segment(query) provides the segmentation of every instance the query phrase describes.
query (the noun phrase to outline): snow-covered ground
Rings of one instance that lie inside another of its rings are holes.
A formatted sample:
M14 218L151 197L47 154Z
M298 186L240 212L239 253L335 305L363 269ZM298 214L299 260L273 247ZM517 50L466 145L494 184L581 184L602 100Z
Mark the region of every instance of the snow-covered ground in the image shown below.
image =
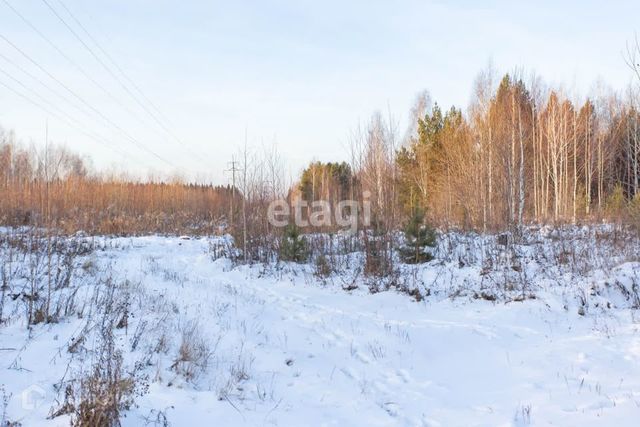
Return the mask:
M633 259L635 248L608 253L603 248L617 244L596 241L590 231L576 230L573 243L565 236L554 240L570 247L569 255L557 250L546 230L512 252L503 266L500 245L486 245L480 236L454 236L442 242L437 260L419 267L402 267L403 290L418 289L422 298L395 289L371 294L371 282L348 273L322 281L314 276L312 266L233 266L229 260L211 258L211 239L185 239L164 237L96 238L96 250L79 256L68 284L57 292L58 301L73 301L54 323L39 323L27 328L25 293L34 268L46 269L47 262L34 263L3 251L5 265L14 271L10 292L6 292L0 332L0 382L6 402L3 418L29 426L69 425L70 414L49 418L65 402L65 384L86 372L98 359L96 345L103 307L90 307L90 302L104 304L107 289L116 290L109 300L116 315L127 319L114 328L117 348L121 349L126 369L135 371L141 385L133 405L125 414L122 425L317 426L512 426L535 425L582 426L637 426L640 415L640 317L636 303L640 265ZM599 264L588 270L579 261L558 262L575 253L583 243L585 257L598 255ZM181 357L181 348L189 347L192 361ZM356 290L344 291L347 283L360 284Z

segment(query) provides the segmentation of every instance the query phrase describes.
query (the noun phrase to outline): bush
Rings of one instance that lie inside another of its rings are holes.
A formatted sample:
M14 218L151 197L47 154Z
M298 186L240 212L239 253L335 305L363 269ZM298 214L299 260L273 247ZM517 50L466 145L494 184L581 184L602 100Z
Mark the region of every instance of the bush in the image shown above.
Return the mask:
M364 264L364 273L368 276L383 277L388 276L393 272L392 253L392 246L390 240L387 236L374 235L370 236L365 231L364 244L365 255Z
M80 381L80 402L76 405L71 424L75 427L111 427L120 426L121 411L129 409L133 403L132 397L135 387L135 382L133 378L124 376L122 370L122 356L120 352L115 352L112 359L103 361L95 365L91 374Z
M315 259L315 273L317 277L324 278L329 277L333 271L329 258L323 254L319 254Z
M385 223L375 216L371 220L371 224L370 228L362 233L362 238L365 258L364 259L364 267L363 271L366 276L381 277L389 277L393 272L393 252L394 247L393 242L393 231Z

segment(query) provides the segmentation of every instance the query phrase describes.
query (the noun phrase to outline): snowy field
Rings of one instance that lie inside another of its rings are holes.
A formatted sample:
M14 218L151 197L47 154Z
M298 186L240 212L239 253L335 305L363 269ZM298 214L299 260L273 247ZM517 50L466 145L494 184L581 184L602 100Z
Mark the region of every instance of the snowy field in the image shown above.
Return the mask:
M638 292L640 273L637 243L588 229L574 229L558 236L548 229L532 233L528 241L507 251L492 236L445 235L435 261L418 267L403 266L398 283L379 293L369 291L380 286L348 269L321 280L314 275L312 265L233 266L227 258L213 259L212 240L156 237L82 239L93 249L74 250L77 256L55 258L53 299L57 314L55 322L37 322L27 329L30 289L47 292L50 261L34 257L14 243L3 242L2 257L4 284L0 332L0 398L0 420L28 426L68 426L73 411L62 410L76 381L100 361L105 329L112 331L116 352L122 351L124 372L133 372L138 385L129 409L124 412L123 425L220 426L514 426L537 425L578 426L637 426L640 415L640 320Z

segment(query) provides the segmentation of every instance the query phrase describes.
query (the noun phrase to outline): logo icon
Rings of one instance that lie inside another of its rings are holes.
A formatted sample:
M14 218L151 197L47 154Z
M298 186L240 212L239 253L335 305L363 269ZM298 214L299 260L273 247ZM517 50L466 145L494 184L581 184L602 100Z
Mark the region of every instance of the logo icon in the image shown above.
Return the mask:
M26 410L34 410L38 408L43 402L46 396L46 390L39 386L34 384L23 390L21 394L22 408Z

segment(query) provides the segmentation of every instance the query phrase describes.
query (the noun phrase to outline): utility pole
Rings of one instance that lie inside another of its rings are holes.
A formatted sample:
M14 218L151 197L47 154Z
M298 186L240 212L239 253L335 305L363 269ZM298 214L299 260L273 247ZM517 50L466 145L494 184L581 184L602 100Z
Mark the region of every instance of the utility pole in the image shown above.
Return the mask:
M234 202L235 196L236 182L235 178L236 176L236 172L240 170L236 167L237 163L234 156L232 156L232 160L228 164L230 168L224 171L232 173L232 195L230 203L230 229L233 230L234 228Z
M242 170L243 174L242 183L243 187L242 202L242 210L243 232L243 256L245 264L246 264L248 260L247 247L247 219L246 210L247 188L247 169L248 165L247 161L247 129L245 126L245 135L243 155L243 166Z

